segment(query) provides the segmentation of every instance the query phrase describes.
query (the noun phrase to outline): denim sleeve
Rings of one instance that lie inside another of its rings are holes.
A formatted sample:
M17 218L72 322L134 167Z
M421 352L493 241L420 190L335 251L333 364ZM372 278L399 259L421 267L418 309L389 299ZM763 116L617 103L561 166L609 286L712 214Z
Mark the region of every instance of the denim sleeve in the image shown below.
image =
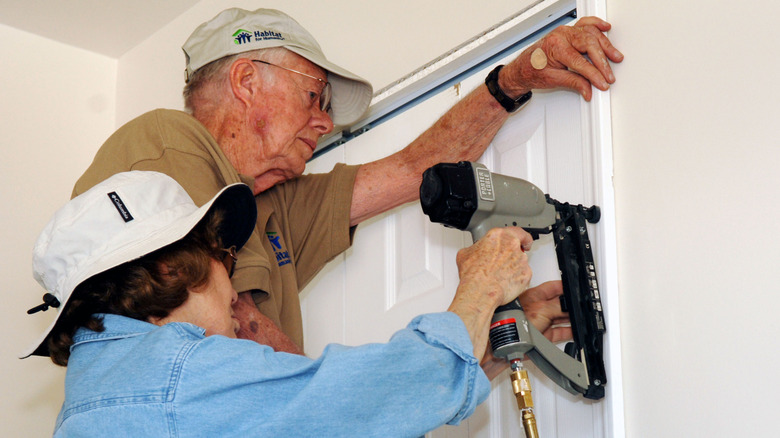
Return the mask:
M248 341L232 340L216 336L208 337L192 351L182 369L181 381L177 389L177 417L180 431L185 432L190 423L197 424L195 432L225 436L225 423L238 436L250 434L268 436L371 436L418 437L444 424L457 424L472 414L477 405L486 399L490 390L490 384L472 353L472 345L461 319L451 312L419 316L384 344L370 344L354 347L330 344L318 359L273 352L270 348ZM202 412L211 412L205 418Z
M486 399L490 391L490 383L473 354L473 346L461 319L453 313L441 313L439 318L434 319L428 315L418 316L408 325L408 329L420 334L426 342L430 345L450 350L464 362L466 370L464 386L465 396L461 409L447 424L456 425L471 415L477 406Z

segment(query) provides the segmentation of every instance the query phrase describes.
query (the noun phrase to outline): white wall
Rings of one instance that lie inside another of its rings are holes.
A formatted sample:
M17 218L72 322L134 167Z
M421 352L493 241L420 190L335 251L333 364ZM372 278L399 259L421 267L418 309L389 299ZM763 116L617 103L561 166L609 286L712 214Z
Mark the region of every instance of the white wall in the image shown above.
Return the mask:
M776 28L780 5L771 1L722 2L653 0L607 0L608 18L616 25L611 37L627 57L616 70L619 83L611 90L617 207L624 381L627 437L777 436L778 347L780 288L776 279L780 234L775 229L780 223L780 179L779 116L780 86L777 79L780 49Z
M3 228L0 249L0 273L3 304L0 308L0 330L3 334L0 378L0 435L11 437L50 435L62 399L64 370L41 358L19 360L16 356L44 330L53 317L53 311L30 318L24 311L40 303L44 291L33 279L31 273L31 250L36 238L54 211L69 199L73 183L90 161L97 147L113 130L115 115L115 83L117 61L0 25L0 124L2 156L0 163L0 222Z
M778 53L773 18L780 10L774 2L756 0L719 5L697 0L684 2L637 0L630 2L606 0L608 17L615 27L610 37L626 55L626 61L615 69L619 81L611 90L619 251L626 431L628 437L774 436L775 391L780 386L773 362L777 333L778 287L772 276L780 240L773 228L780 222L777 131ZM155 106L180 108L183 62L179 47L193 27L222 9L225 2L205 0L119 60L118 76L115 62L0 27L2 59L13 67L0 69L4 150L11 152L2 163L3 279L8 304L1 309L4 333L18 332L25 341L44 325L19 314L37 300L24 297L41 293L29 275L29 248L50 214L68 197L72 183L111 129L114 107L112 77L117 77L116 120L121 123ZM471 1L388 2L381 4L341 0L327 3L267 1L262 5L286 10L319 37L327 55L382 87L521 8L508 0L487 9ZM25 345L16 337L8 337L2 363L2 401L0 423L21 435L46 435L57 411L55 392L61 391L60 374L42 360L18 361L7 356ZM31 44L47 56L20 49ZM234 4L252 9L257 2L239 1Z

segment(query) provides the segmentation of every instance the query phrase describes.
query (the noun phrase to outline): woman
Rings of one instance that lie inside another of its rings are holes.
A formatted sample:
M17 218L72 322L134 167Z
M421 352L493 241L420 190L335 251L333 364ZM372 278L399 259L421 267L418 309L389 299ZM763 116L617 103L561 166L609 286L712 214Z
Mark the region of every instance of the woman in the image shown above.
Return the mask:
M485 350L488 325L494 308L511 300L527 287L530 275L522 245L527 236L519 229L495 230L458 256L461 281L449 312L418 316L387 343L354 347L329 345L318 359L273 351L270 347L235 338L238 325L231 312L237 296L229 281L238 251L252 232L257 217L252 191L243 184L230 185L199 209L175 181L161 173L136 171L117 174L74 199L57 212L35 245L33 263L35 278L49 291L35 311L57 307L57 319L25 355L49 355L56 364L67 365L65 399L56 424L54 436L419 436L443 424L457 424L488 396L490 383L478 364Z

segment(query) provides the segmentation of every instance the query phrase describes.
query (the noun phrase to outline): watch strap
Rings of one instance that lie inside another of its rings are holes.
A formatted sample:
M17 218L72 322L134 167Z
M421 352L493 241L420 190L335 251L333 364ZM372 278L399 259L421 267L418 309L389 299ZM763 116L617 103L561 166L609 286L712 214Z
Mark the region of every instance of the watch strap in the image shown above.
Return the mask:
M505 94L501 89L498 83L499 73L504 66L505 65L499 65L490 72L486 78L485 83L490 93L506 111L511 113L517 110L531 99L532 95L532 91L529 91L515 99L513 99Z

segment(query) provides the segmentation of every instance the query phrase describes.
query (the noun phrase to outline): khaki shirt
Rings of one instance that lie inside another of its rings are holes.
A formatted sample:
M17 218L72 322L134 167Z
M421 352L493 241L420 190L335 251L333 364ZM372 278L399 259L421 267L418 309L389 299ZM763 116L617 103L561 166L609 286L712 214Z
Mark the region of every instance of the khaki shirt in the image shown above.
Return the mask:
M232 281L236 291L263 291L254 295L259 310L270 318L299 346L303 346L302 323L298 293L325 264L350 246L354 228L349 227L349 216L354 182L358 167L339 164L328 174L306 175L276 186L256 196L258 211L257 227L241 252ZM190 115L179 111L158 109L142 115L118 129L100 148L90 166L76 183L72 197L82 193L115 173L132 170L150 170L165 173L177 180L198 205L203 205L226 185L241 181L253 187L253 178L238 174L205 127Z

